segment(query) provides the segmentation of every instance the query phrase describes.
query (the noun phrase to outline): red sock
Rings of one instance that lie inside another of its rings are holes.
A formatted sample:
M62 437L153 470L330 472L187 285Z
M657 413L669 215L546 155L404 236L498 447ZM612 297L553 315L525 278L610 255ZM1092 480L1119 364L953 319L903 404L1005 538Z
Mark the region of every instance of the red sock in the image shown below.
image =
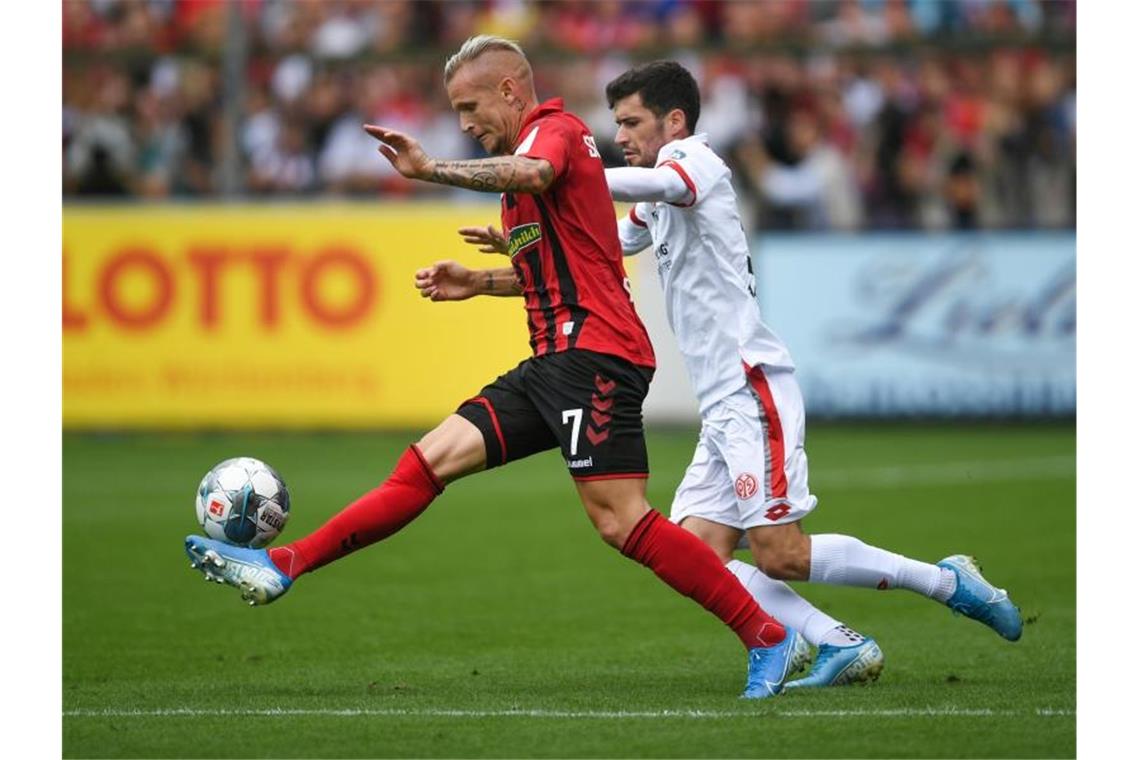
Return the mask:
M444 485L434 474L416 445L412 445L404 452L390 476L378 487L367 493L345 508L313 533L290 544L269 549L269 558L284 573L293 579L393 534L413 520L443 491Z
M735 632L747 648L772 646L784 641L785 629L781 624L761 609L753 598L730 571L721 562L715 552L692 533L672 523L655 510L650 510L636 525L621 550L623 554L646 566L679 593L692 598L715 615Z

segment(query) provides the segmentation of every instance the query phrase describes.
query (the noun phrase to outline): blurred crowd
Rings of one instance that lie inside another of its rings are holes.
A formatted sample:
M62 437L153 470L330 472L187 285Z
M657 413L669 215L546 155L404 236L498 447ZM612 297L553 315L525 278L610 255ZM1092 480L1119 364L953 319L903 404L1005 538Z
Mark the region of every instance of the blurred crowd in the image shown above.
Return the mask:
M428 195L452 191L398 177L359 126L369 120L411 133L435 156L458 158L481 155L478 145L461 134L442 87L442 63L470 34L487 33L517 38L533 59L540 97L559 96L593 128L610 166L622 162L603 94L605 83L635 62L660 57L676 58L692 70L703 90L699 129L729 163L755 223L767 229L1068 227L1075 224L1075 3L1062 0L611 0L410 2L391 0L245 0L233 6L223 0L63 0L63 190L66 198L165 198ZM242 66L228 76L233 59Z

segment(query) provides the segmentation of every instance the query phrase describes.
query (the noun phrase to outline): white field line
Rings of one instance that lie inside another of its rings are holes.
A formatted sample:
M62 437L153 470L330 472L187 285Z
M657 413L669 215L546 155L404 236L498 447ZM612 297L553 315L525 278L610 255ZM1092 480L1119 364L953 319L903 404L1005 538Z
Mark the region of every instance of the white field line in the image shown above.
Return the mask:
M878 487L883 488L896 488L920 485L969 485L996 482L1058 478L1063 479L1075 477L1075 457L1066 455L1018 459L951 461L936 463L841 469L823 469L810 471L809 480L813 485L837 488Z
M770 717L795 718L852 718L875 717L925 718L934 717L1063 717L1075 715L1075 710L1047 708L1020 710L1000 710L980 708L926 707L921 708L834 710L715 711L689 710L627 711L610 711L531 709L480 710L444 709L366 709L325 709L288 708L238 709L157 708L153 709L76 709L63 711L63 717L171 717L310 716L333 717L493 718L516 717L532 718L604 720L685 718L700 719L720 719Z

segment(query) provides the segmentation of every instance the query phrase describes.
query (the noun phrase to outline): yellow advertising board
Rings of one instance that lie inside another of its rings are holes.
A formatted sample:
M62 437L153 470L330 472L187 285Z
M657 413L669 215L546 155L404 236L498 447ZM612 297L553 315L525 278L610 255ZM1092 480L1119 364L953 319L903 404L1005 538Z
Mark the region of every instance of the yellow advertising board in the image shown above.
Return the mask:
M412 283L415 269L451 257L473 267L503 266L506 260L477 253L454 232L460 225L498 223L498 204L429 205L375 204L341 205L65 207L63 215L63 420L67 429L256 427L261 428L426 426L438 421L485 384L529 355L524 309L519 298L487 298L435 303L421 298Z

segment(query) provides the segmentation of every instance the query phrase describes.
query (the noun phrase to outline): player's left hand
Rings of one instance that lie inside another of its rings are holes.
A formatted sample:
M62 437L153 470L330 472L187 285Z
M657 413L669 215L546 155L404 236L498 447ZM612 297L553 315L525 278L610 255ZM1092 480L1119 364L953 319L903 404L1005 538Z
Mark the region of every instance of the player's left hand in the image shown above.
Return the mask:
M484 253L496 253L509 256L509 250L506 238L494 225L489 224L485 227L461 227L458 232L468 244L481 246L477 249Z
M379 141L378 151L387 159L399 173L408 178L425 180L430 177L434 162L422 148L419 142L409 135L377 125L366 124L362 127L367 133Z
M422 297L429 298L433 301L455 301L468 299L479 293L476 283L476 273L456 262L451 260L437 262L429 267L418 270L415 274L415 284Z

